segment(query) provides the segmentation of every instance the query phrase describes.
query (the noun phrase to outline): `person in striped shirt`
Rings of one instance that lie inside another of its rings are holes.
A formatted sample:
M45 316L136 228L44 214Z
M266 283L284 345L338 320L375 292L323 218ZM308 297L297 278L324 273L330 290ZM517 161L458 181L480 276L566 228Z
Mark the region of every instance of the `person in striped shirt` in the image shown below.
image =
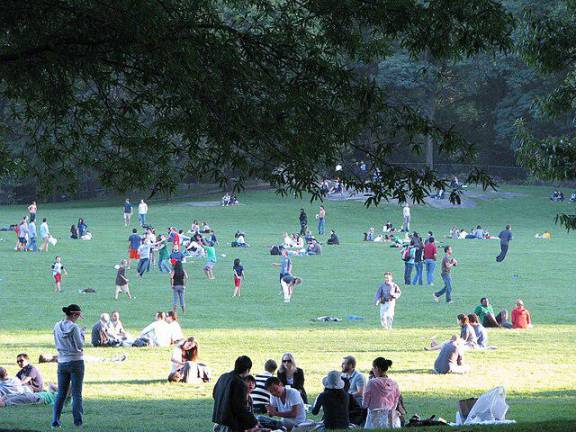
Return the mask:
M266 414L266 405L270 405L270 394L265 386L267 379L273 376L277 369L277 365L276 360L270 359L265 362L264 367L265 371L263 373L255 375L256 383L256 387L250 394L253 403L254 413L261 414Z

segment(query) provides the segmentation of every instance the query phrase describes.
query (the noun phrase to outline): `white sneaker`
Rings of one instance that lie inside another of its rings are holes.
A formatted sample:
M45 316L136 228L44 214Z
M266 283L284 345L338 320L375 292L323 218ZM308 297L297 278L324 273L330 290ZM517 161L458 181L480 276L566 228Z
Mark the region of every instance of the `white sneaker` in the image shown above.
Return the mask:
M434 293L433 296L434 300L437 304L439 301L439 297L437 297Z

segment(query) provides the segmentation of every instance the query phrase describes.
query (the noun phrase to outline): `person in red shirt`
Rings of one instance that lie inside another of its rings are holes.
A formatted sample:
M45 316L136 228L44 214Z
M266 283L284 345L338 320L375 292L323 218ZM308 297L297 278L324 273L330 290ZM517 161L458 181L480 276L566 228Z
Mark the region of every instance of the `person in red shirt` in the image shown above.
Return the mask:
M437 251L434 238L435 237L431 236L426 240L426 243L424 247L423 256L425 262L426 270L427 284L430 286L434 285L434 273L436 265Z
M514 329L522 329L531 328L532 324L531 317L529 311L525 309L523 301L519 299L516 303L516 307L512 311L512 325Z

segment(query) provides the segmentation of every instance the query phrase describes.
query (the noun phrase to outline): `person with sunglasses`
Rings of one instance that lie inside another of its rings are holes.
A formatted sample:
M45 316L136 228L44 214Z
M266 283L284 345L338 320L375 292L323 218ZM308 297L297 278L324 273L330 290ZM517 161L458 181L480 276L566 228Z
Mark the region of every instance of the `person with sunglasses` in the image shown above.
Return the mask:
M308 403L307 396L304 386L304 373L301 368L297 367L295 359L292 353L285 353L282 357L282 362L277 373L278 379L282 382L284 386L288 386L299 391L304 402L306 405Z
M83 422L82 388L84 376L84 331L77 323L78 320L83 318L81 308L76 303L62 308L66 318L56 323L54 330L54 335L55 345L58 352L58 367L57 371L58 381L58 393L55 402L51 427L61 427L61 414L68 391L71 385L72 405L72 411L75 426L81 426Z
M30 364L29 357L26 353L22 353L17 355L17 359L16 361L21 370L15 375L22 383L31 389L35 393L43 391L44 387L44 383L43 378L41 374L37 368Z

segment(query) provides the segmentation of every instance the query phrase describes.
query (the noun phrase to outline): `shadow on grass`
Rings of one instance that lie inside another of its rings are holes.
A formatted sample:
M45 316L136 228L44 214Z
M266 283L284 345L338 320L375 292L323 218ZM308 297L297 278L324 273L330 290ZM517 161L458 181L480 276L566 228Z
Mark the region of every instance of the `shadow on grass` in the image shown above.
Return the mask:
M151 379L149 380L127 380L93 381L84 381L84 384L93 385L106 385L115 384L136 385L140 385L157 384L168 383L168 379Z

